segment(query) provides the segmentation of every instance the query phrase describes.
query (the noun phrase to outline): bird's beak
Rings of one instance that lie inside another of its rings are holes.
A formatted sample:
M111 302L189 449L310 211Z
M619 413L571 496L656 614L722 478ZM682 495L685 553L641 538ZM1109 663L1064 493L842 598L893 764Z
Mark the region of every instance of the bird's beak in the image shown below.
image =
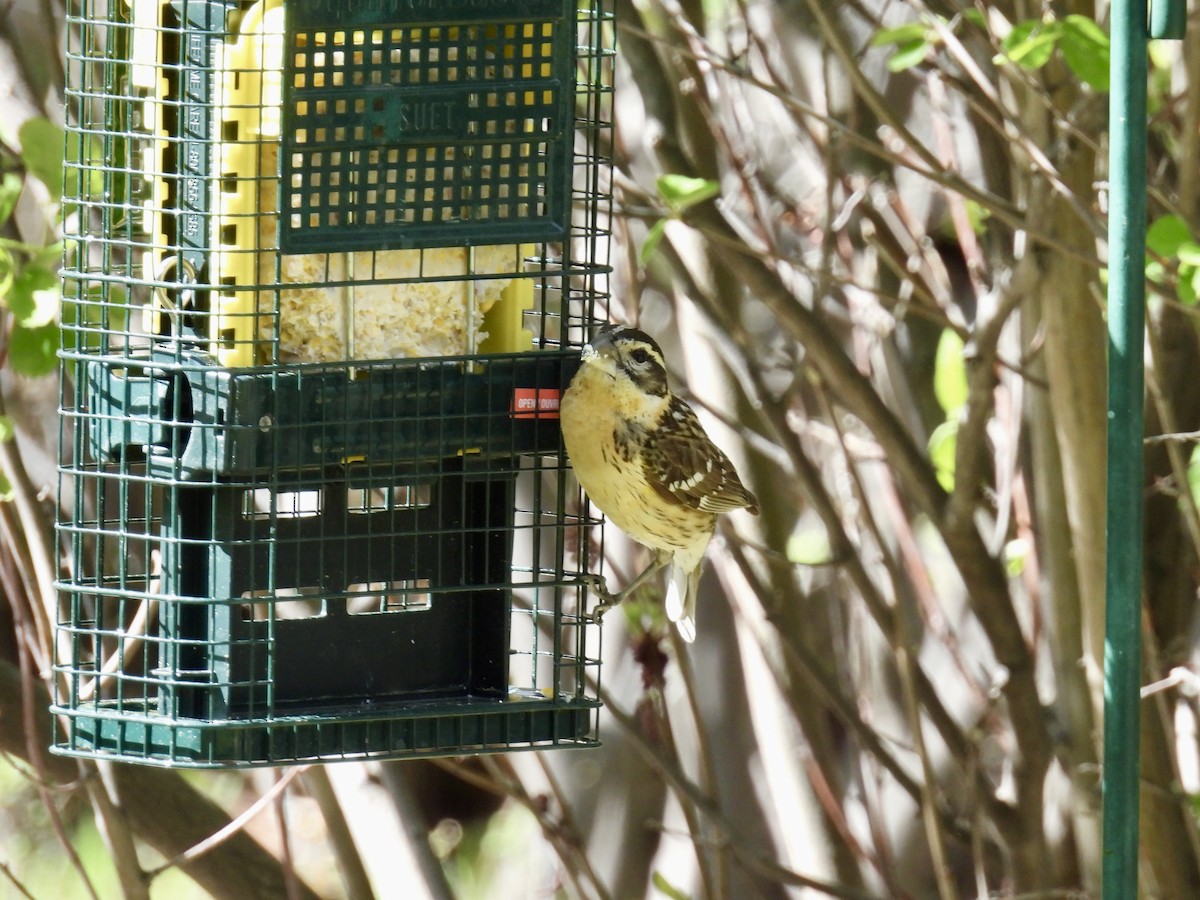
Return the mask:
M612 345L613 341L612 333L608 329L603 329L594 336L589 343L584 346L581 355L581 359L585 362L593 359L600 355L604 349Z
M606 328L598 332L584 348L582 356L583 360L589 360L602 353L613 344L613 333Z

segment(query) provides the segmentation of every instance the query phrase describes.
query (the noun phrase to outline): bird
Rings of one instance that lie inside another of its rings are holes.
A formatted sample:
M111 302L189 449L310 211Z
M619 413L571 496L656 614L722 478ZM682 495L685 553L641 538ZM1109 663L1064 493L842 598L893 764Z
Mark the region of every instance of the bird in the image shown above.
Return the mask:
M742 483L732 463L707 435L694 410L670 389L663 351L650 335L634 326L604 325L581 351L580 364L561 399L559 413L564 446L577 479L591 502L627 535L655 552L654 561L617 595L598 585L602 600L593 613L595 620L668 565L672 567L663 606L685 642L695 641L696 596L705 554L721 514L740 509L758 515L758 500Z

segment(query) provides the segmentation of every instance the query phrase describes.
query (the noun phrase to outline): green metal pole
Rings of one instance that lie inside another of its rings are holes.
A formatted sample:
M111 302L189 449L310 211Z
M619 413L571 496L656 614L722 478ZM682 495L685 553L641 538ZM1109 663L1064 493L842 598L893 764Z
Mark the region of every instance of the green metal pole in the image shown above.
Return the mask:
M1109 173L1108 397L1105 691L1103 790L1103 895L1106 900L1132 900L1137 897L1138 864L1140 651L1140 624L1143 534L1143 368L1146 172L1147 0L1113 0L1111 10L1110 162Z

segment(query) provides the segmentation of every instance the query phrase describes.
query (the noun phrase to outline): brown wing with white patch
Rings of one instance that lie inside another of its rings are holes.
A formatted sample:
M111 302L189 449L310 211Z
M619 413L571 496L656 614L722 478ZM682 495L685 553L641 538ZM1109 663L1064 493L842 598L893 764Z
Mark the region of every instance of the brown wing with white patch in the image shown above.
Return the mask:
M642 460L648 471L648 480L659 494L682 505L709 513L718 514L744 508L757 515L757 499L742 484L731 462L705 433L694 411L682 400L674 396L657 427L648 431Z

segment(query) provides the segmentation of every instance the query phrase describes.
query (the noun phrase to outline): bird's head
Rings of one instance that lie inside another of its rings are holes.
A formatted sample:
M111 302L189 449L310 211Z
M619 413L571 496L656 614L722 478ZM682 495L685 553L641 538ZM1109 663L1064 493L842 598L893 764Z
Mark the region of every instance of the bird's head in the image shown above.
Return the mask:
M618 389L633 391L645 399L646 404L656 406L669 397L667 374L662 352L656 341L643 331L626 325L609 325L603 327L583 350L581 357L583 366L594 371L601 372L614 380Z

